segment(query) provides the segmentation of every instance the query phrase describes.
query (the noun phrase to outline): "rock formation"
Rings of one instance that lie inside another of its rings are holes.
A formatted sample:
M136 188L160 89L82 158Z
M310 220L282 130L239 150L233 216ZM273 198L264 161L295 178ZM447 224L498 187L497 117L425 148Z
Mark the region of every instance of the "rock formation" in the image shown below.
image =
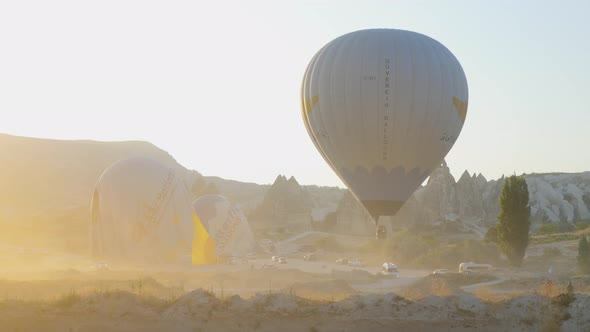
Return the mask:
M432 225L442 224L448 221L457 221L484 229L497 223L497 218L499 211L499 200L504 182L504 178L489 181L481 174L471 174L466 170L456 182L447 166L441 166L433 171L428 180L426 185L418 189L392 220L396 225L409 225L413 224ZM546 222L556 223L561 222L572 224L581 220L590 220L590 172L575 173L531 174L525 176L528 185L531 210L531 221L533 230ZM338 208L336 226L338 232L371 235L374 231L374 226L367 227L369 218L359 203L355 201L351 195L345 195Z
M284 175L279 175L271 186L267 191L261 204L253 210L249 217L251 223L257 227L272 228L286 228L290 230L299 229L309 229L311 226L311 216L312 202L309 193L303 188L299 184L293 176L288 179Z

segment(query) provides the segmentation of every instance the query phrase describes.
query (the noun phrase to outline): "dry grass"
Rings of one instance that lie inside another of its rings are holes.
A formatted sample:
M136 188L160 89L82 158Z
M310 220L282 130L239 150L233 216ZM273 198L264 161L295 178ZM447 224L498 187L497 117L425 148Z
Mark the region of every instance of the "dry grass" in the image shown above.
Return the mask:
M537 288L537 293L541 295L546 297L553 298L559 295L560 293L559 289L559 285L555 282L545 282L545 283Z
M475 289L474 295L483 301L492 303L496 303L512 299L521 296L525 294L524 292L512 292L508 293L502 292L503 293L495 292L489 287L482 286Z
M447 280L442 278L424 278L424 279L412 285L405 288L400 292L400 296L410 300L416 300L424 298L431 295L439 296L443 297L448 296L455 294L458 290L451 288Z
M355 330L371 330L379 320L388 302L371 294L366 297L361 296L338 302L311 301L299 297L295 291L260 294L256 297L242 300L236 296L223 299L208 291L202 289L172 302L142 294L120 291L98 291L92 294L83 294L68 291L58 298L35 306L31 302L19 304L0 301L0 309L7 305L6 313L30 317L48 311L53 318L57 313L63 324L74 324L79 327L91 320L97 325L108 326L104 317L117 317L119 323L124 321L134 331L147 331L146 319L163 324L167 322L166 317L174 317L174 321L182 320L203 331L214 329L221 330L236 327L255 330L275 330L279 328L284 331L319 331L329 326L338 331L352 323L357 324L359 319L366 325L354 325ZM486 324L503 324L495 319L494 312L508 310L499 316L506 314L520 322L520 327L530 330L559 331L561 323L572 318L566 310L572 301L572 295L562 294L553 298L551 304L554 309L549 315L542 316L526 315L535 306L511 310L509 298L519 296L514 293L508 294L495 294L489 287L479 287L474 294L486 303L485 312L468 310L457 306L457 298L472 300L471 296L450 298L443 307L451 315L474 318L476 314L486 318ZM416 314L415 310L436 310L405 321L401 319L396 330L411 331L436 330L436 327L452 327L454 321L450 315L448 321L429 321L435 317L447 317L426 302L412 304L408 301L400 301L399 297L392 302L403 317ZM432 295L446 297L457 293L445 278L425 278L418 287L408 287L405 291L406 298L416 300ZM148 331L169 330L171 325L161 325L159 330L156 326ZM284 328L284 322L290 322L294 328L289 330ZM350 312L363 315L351 320ZM545 290L551 295L556 287ZM447 300L435 299L434 303ZM329 314L322 311L329 308ZM280 317L274 317L278 311ZM387 321L393 325L397 322ZM341 322L348 319L348 323Z
M29 301L49 301L58 299L66 303L79 296L119 291L124 291L146 297L151 296L165 299L176 298L185 292L181 287L168 287L163 285L159 282L152 278L138 278L129 280L52 280L18 281L0 280L0 300L13 300L15 299Z

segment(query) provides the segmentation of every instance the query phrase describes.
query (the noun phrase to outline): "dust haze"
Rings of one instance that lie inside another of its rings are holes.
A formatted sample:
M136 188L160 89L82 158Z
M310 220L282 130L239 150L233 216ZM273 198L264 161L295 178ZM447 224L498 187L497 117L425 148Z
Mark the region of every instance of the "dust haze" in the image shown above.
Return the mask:
M387 240L377 240L368 215L340 188L299 185L296 179L280 175L272 185L258 185L205 176L182 167L166 152L146 142L55 141L2 135L2 184L0 195L5 203L1 218L0 324L6 331L162 331L248 330L329 331L390 330L394 328L409 331L436 330L583 330L588 328L582 309L589 305L590 279L577 271L577 239L588 231L568 229L542 236L535 226L522 268L511 268L494 243L484 241L486 225L459 217L442 223L406 223L397 219L387 231ZM191 252L182 253L178 263L146 262L122 258L96 258L91 253L91 204L93 192L102 173L117 161L146 155L193 180L190 190L191 199L209 193L225 195L244 212L256 240L255 248L242 256L220 258L216 264L195 266L185 259ZM493 265L494 269L473 274L459 273L459 263L471 261ZM397 265L399 276L383 272L385 261ZM445 184L431 182L423 191ZM446 274L431 274L436 269L447 269Z

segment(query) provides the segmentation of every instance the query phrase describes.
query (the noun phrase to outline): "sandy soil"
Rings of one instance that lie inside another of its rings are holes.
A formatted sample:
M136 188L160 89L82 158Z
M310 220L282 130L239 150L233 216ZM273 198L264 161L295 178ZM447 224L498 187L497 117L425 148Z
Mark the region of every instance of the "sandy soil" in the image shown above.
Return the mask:
M590 331L590 317L587 313L590 303L590 277L548 276L554 278L551 287L546 287L547 275L539 272L548 264L540 259L546 244L532 247L539 260L534 270L520 269L499 269L487 276L452 275L440 277L429 276L430 270L400 269L400 278L379 277L379 264L366 267L354 267L336 264L333 257L323 257L321 262L305 262L297 255L287 256L288 264L271 264L270 257L261 257L244 264L181 268L154 266L128 266L112 264L108 270L96 270L88 259L71 255L35 254L25 253L28 260L22 260L23 254L10 253L13 260L23 263L17 268L11 266L0 271L0 331L251 331L559 331ZM574 296L563 295L570 280L578 294ZM570 271L572 266L555 266L557 271Z
M105 273L70 271L67 279L24 281L0 280L0 331L278 331L480 331L581 331L590 330L590 321L586 312L590 304L590 296L581 294L564 299L565 283L555 282L556 293L544 295L536 290L514 296L495 297L495 292L483 292L478 287L472 294L461 290L465 283L486 285L480 281L495 277L454 275L447 277L415 277L416 281L405 287L403 279L386 280L381 282L394 284L400 291L368 291L375 282L368 271L340 271L341 279L330 279L332 274L312 274L292 269L279 269L270 271L246 269L232 272L206 271L160 271L139 279L124 279L136 275L137 271L109 271ZM251 285L253 293L242 297L226 289L198 289L187 292L178 287L163 284L186 278L194 278L195 283L212 278L226 278L227 282L243 279L251 280L262 279L262 275L270 276L279 283L282 278L286 288L262 288L263 283ZM537 290L543 285L543 278L532 280L528 278L526 283ZM576 281L576 285L590 282L584 279ZM292 282L294 276L303 281ZM62 271L61 278L69 273Z
M537 331L554 327L570 330L588 330L590 326L585 318L584 309L590 302L590 297L578 294L566 307L559 301L539 295L529 295L495 303L486 302L471 294L450 295L445 297L431 296L411 301L391 293L385 294L355 295L339 301L313 301L282 293L260 294L247 299L236 296L220 299L206 291L197 290L168 301L120 291L99 293L83 296L72 296L49 302L4 301L0 303L0 326L6 331L228 331L387 331L395 330L412 331L495 331L499 330L518 331Z

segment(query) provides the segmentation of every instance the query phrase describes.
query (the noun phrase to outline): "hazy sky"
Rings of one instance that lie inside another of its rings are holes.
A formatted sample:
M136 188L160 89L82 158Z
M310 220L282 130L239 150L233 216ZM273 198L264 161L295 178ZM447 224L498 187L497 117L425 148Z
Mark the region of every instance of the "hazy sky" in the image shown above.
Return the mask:
M204 174L259 183L271 183L278 173L295 176L302 184L342 185L319 155L308 136L301 118L299 101L300 83L309 60L324 44L343 34L360 29L380 27L407 29L429 35L447 46L462 64L469 84L469 109L464 129L446 160L457 178L466 169L482 173L489 179L516 172L590 171L590 23L590 1L320 1L60 1L0 1L0 133L62 139L147 140L170 152L181 164Z

